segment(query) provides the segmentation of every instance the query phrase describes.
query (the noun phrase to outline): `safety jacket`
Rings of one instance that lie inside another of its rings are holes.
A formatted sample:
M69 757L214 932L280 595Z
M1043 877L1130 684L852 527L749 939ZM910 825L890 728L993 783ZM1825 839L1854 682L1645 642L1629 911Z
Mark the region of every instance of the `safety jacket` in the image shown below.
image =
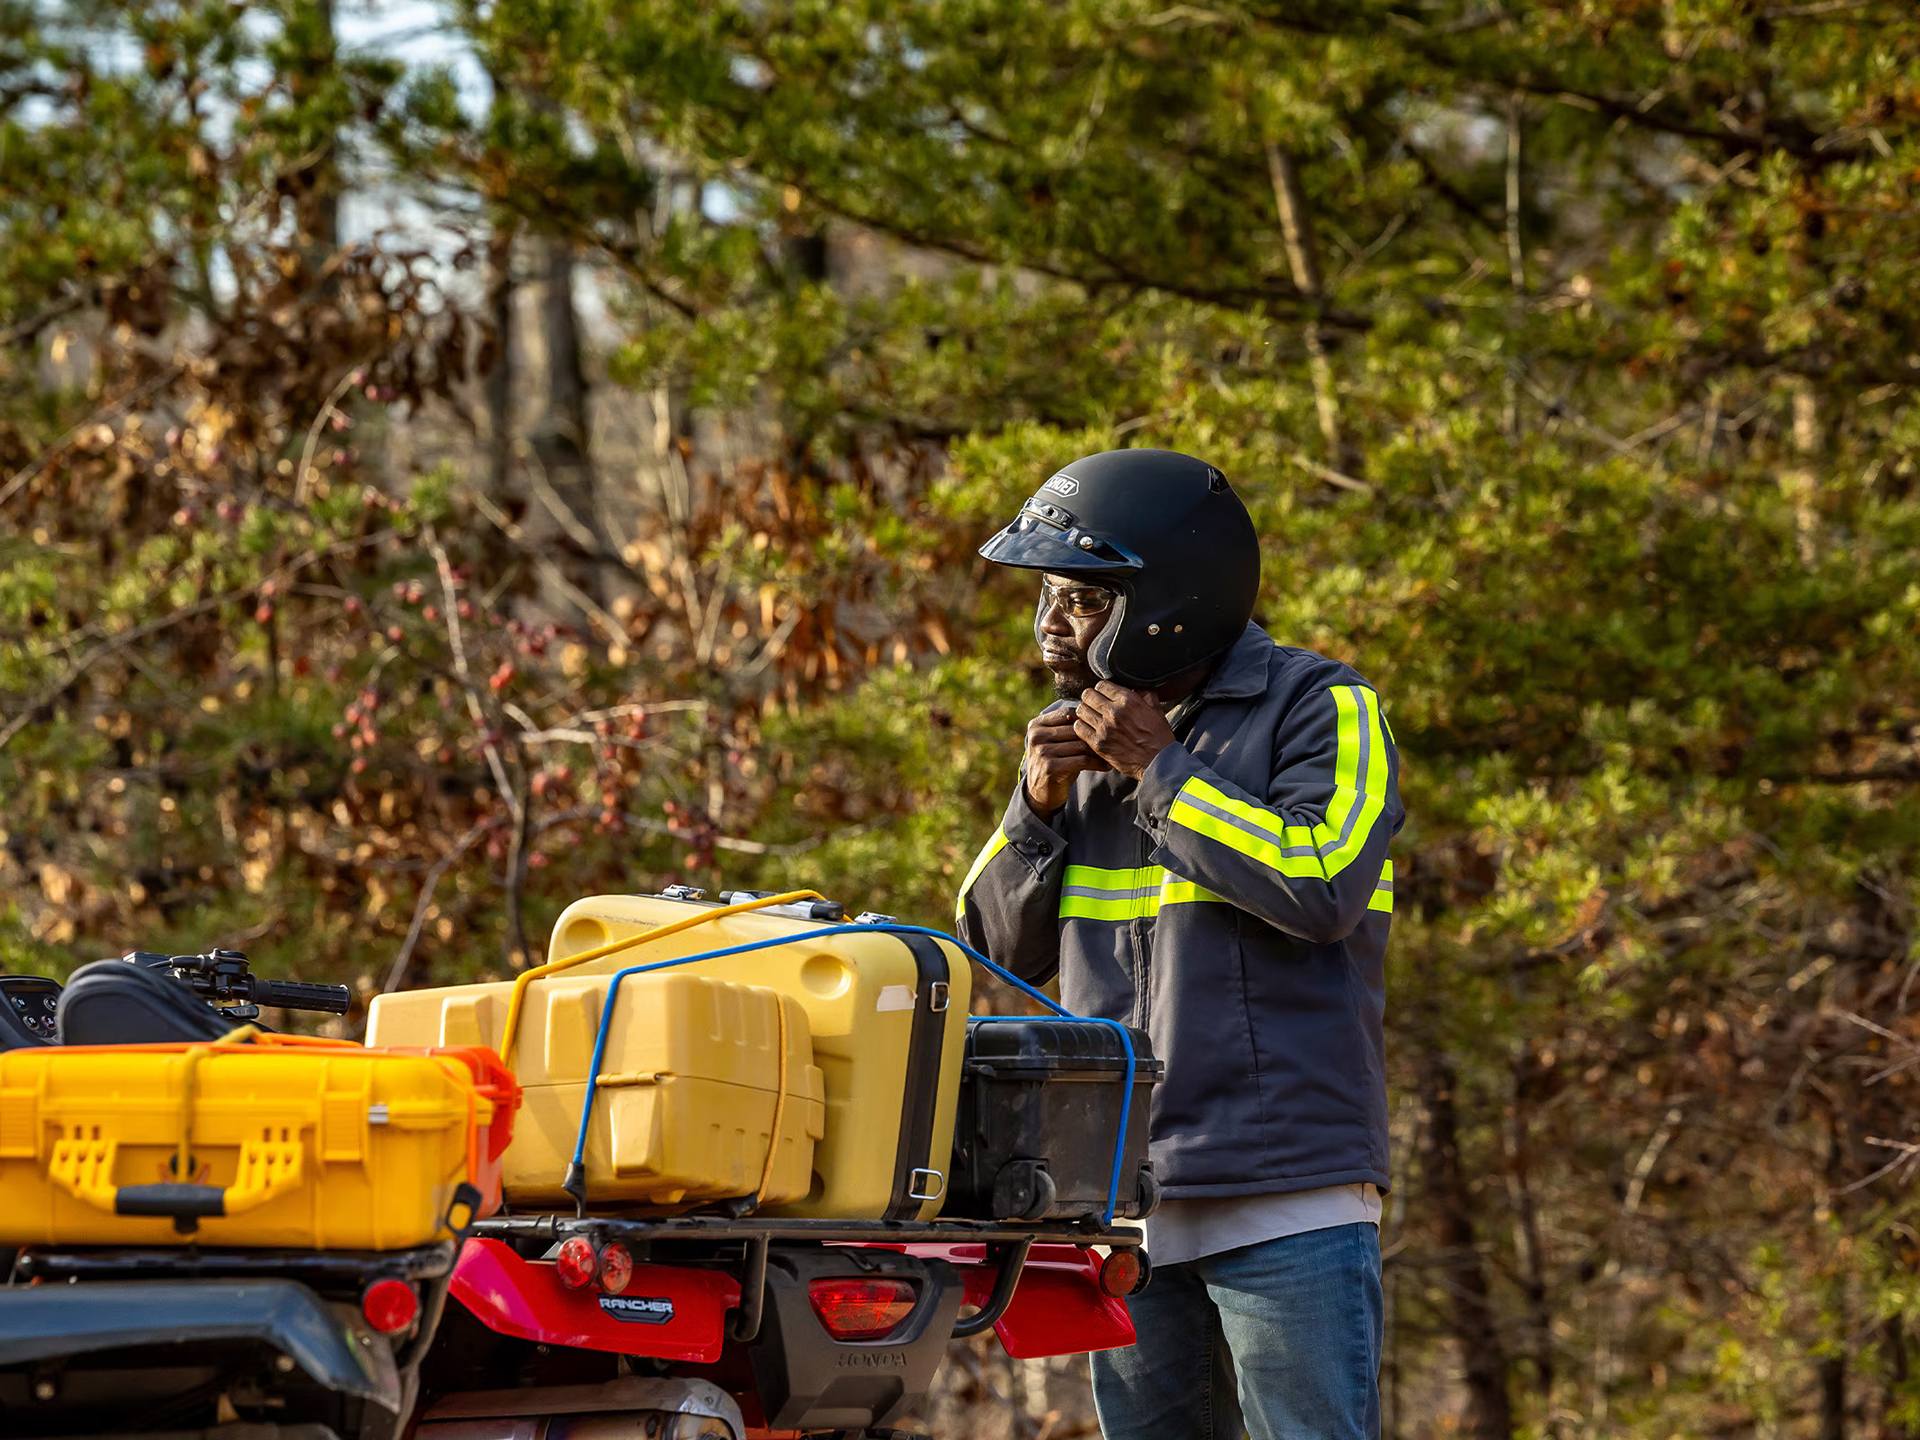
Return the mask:
M1137 783L1116 772L1082 772L1063 808L1044 819L1033 810L1022 783L960 888L958 934L997 962L1035 983L1057 974L1069 1009L1144 1027L1167 1068L1152 1109L1152 1159L1167 1196L1236 1196L1368 1181L1387 1188L1389 1155L1383 1046L1384 958L1394 898L1389 843L1405 819L1397 792L1397 754L1373 688L1345 664L1275 642L1250 624L1175 727L1183 742L1165 748Z

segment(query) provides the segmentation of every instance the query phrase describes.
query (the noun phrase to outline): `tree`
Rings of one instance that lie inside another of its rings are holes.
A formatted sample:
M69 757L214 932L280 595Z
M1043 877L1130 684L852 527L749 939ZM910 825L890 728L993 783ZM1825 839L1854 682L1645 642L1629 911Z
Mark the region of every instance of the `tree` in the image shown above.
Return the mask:
M183 11L62 15L139 36L142 67L113 73L27 8L3 12L0 229L0 525L9 538L0 755L15 963L64 963L111 929L260 935L270 964L404 983L507 970L574 895L676 878L818 887L860 905L937 922L1012 781L1021 722L1043 702L1027 586L971 554L1053 465L1119 443L1201 452L1235 480L1268 540L1262 623L1372 675L1405 758L1391 1013L1398 1176L1387 1219L1395 1434L1448 1404L1474 1434L1911 1433L1913 1084L1917 737L1916 264L1908 239L1920 27L1901 6L1271 0L1230 10L1102 0L756 5L506 1L448 14L499 83L490 115L469 117L449 77L342 62L327 119L347 147L376 145L455 223L592 258L627 329L597 401L663 418L634 502L594 563L623 597L568 631L537 615L578 560L502 506L477 447L452 443L389 476L381 439L464 413L465 316L392 248L350 252L324 295L256 201L300 158L286 77L252 80L257 32ZM891 257L869 283L843 286L800 239L822 235ZM259 117L226 137L194 108L194 84ZM87 368L63 389L42 368L85 319Z

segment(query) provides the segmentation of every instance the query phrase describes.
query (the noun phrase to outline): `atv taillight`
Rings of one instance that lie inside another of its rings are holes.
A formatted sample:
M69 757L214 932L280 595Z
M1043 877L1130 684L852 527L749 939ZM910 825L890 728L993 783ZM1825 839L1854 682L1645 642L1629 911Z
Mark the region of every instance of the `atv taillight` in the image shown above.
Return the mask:
M600 1254L597 1275L598 1286L605 1294L620 1295L630 1282L633 1271L633 1259L630 1249L618 1241L608 1244Z
M846 1341L875 1340L888 1336L912 1312L915 1302L915 1288L908 1280L879 1277L838 1277L811 1280L808 1285L810 1303L827 1330L835 1339Z
M1143 1271L1138 1254L1129 1249L1115 1249L1106 1256L1099 1269L1098 1283L1102 1292L1110 1297L1123 1298L1139 1289Z
M567 1287L577 1289L587 1286L594 1280L600 1261L590 1241L579 1235L562 1242L555 1257L555 1263L559 1278Z
M376 1281L366 1289L362 1299L362 1312L370 1327L384 1334L398 1334L411 1326L420 1313L419 1298L411 1285L396 1278L385 1278Z

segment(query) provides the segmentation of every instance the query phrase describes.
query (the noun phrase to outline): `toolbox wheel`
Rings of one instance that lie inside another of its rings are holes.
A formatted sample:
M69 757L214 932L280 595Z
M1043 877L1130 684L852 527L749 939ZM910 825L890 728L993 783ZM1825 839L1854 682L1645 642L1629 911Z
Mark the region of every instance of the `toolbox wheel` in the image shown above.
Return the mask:
M1137 1207L1134 1218L1145 1218L1157 1210L1162 1197L1161 1186L1150 1165L1142 1165L1138 1173Z
M1013 1219L1044 1219L1046 1213L1054 1207L1054 1198L1060 1194L1060 1187L1054 1184L1054 1177L1036 1166L1033 1175L1033 1203L1016 1215Z
M1058 1189L1044 1162L1029 1160L1012 1160L1002 1166L995 1176L991 1202L992 1216L1001 1220L1036 1221L1045 1217L1057 1201Z
M1046 1169L1039 1169L1036 1174L1034 1188L1034 1201L1028 1211L1019 1218L1030 1221L1036 1221L1046 1216L1053 1208L1057 1195L1057 1186L1051 1174Z

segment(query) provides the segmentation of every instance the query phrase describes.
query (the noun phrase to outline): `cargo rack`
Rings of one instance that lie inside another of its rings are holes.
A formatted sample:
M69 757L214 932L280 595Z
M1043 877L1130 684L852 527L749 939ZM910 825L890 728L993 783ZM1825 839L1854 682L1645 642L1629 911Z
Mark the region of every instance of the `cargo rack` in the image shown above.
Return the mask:
M768 1256L772 1241L853 1244L985 1244L987 1261L998 1265L993 1288L984 1306L954 1327L955 1339L984 1333L1002 1317L1011 1303L1030 1250L1035 1243L1136 1250L1141 1257L1143 1279L1148 1270L1143 1231L1088 1219L1026 1222L964 1219L918 1220L790 1218L694 1214L664 1217L572 1216L546 1213L495 1217L473 1222L466 1234L520 1247L552 1245L579 1234L598 1248L616 1239L634 1249L637 1260L658 1244L741 1244L741 1306L728 1322L729 1338L743 1343L757 1338L760 1327Z
M9 1274L0 1275L0 1285L25 1282L63 1283L102 1280L179 1279L242 1279L268 1275L301 1281L323 1291L345 1287L357 1290L373 1279L394 1278L409 1281L440 1281L451 1275L458 1247L450 1240L424 1246L389 1251L309 1250L294 1248L232 1248L189 1245L170 1247L26 1245L18 1249Z

